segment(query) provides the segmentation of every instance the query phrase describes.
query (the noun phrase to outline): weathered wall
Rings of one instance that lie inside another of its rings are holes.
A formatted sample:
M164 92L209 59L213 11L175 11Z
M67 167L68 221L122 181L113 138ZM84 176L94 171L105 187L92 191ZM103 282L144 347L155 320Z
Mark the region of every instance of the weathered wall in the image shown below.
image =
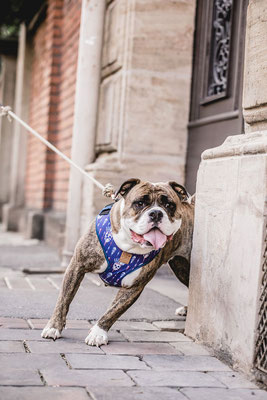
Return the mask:
M107 9L102 64L102 80L100 92L99 114L96 141L96 149L98 156L95 163L88 166L88 170L103 183L112 182L116 187L125 179L133 176L152 181L174 179L183 184L187 138L187 126L190 102L190 92L195 6L195 1L163 1L153 0L121 1L117 0ZM92 188L90 184L85 184L81 223L83 231L87 229L88 222L105 201L97 189Z

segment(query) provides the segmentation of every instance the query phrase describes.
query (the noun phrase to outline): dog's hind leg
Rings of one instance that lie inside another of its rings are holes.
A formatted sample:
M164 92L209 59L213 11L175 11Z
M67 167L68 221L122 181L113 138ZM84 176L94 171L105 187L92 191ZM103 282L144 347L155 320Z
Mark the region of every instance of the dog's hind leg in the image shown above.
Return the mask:
M189 287L190 268L190 264L188 260L185 258L181 256L175 256L168 262L171 268L175 275L185 286ZM187 306L181 306L176 309L175 314L179 316L186 316L187 314Z
M175 256L170 260L168 261L169 265L177 278L186 286L189 287L190 266L190 262L185 258L181 256Z
M109 308L106 312L97 322L91 329L89 334L84 341L89 345L94 346L98 346L108 343L108 337L107 333L110 328L121 315L137 300L143 290L144 286L134 286L130 288L121 288L118 292L114 300Z

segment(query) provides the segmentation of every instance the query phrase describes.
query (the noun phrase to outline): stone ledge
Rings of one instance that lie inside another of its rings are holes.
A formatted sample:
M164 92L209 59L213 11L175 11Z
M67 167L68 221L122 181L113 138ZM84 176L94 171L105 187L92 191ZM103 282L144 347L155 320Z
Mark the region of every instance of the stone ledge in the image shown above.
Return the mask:
M248 134L237 135L228 137L221 146L220 146L204 151L201 156L202 160L213 159L227 157L240 156L258 154L267 154L267 131L261 131Z

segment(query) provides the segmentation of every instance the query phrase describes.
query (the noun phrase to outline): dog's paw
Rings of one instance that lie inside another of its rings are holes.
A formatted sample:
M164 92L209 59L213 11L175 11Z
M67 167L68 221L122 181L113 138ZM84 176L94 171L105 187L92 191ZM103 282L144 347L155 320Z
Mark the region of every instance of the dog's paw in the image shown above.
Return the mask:
M41 337L46 338L53 338L51 339L55 340L61 337L61 333L58 329L51 327L45 327L42 332L41 335Z
M177 308L175 312L175 315L180 316L186 316L187 314L187 306L184 306Z
M96 346L98 347L105 344L105 345L108 344L108 336L106 331L102 329L97 325L94 325L91 329L88 336L86 337L85 342L88 345L92 346Z

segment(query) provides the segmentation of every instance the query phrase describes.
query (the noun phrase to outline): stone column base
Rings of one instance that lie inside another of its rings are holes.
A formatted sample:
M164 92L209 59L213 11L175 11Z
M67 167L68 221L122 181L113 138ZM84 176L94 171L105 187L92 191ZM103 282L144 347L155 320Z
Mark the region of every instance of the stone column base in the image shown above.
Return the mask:
M264 238L266 231L267 161L267 131L230 137L219 147L205 151L202 155L197 181L195 220L189 292L189 305L185 331L187 335L207 344L229 363L249 374L254 364L255 343L257 334L258 315L263 259Z
M11 204L8 203L3 205L2 210L2 219L3 227L4 231L18 231L20 222L23 212L23 208L21 207L15 206Z

